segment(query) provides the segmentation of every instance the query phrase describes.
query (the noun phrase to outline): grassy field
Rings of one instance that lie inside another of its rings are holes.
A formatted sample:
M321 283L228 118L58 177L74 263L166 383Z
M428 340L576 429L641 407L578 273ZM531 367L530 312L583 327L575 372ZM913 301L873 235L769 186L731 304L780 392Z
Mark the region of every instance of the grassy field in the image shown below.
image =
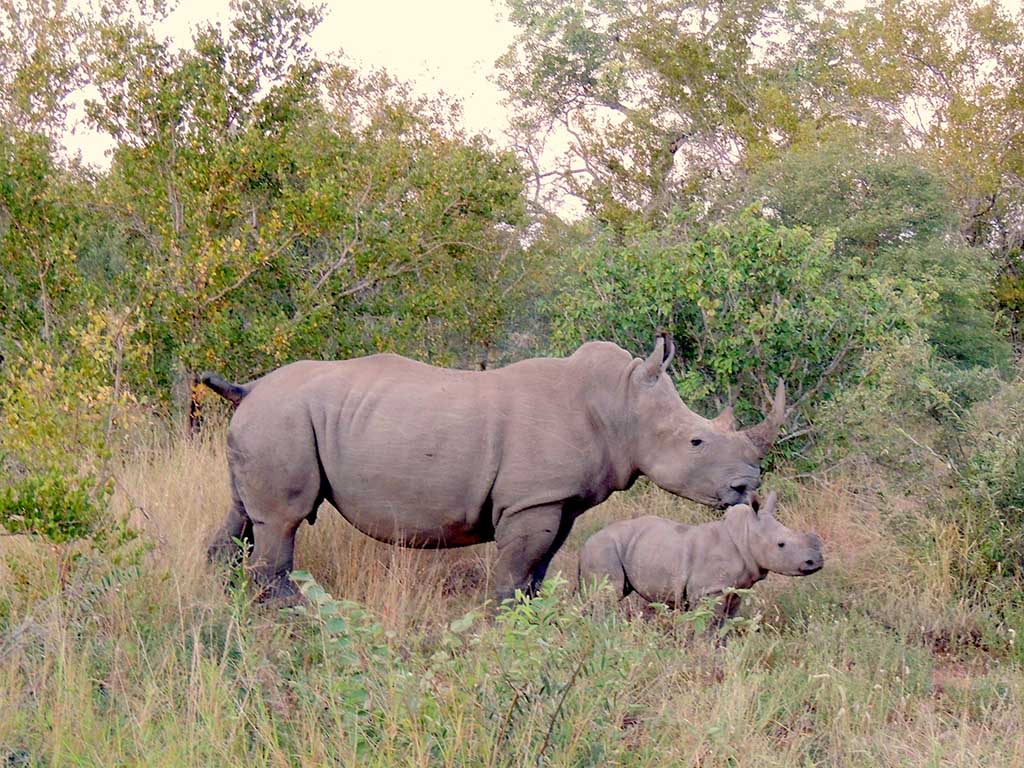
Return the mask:
M69 765L634 766L1024 766L1024 655L1014 631L983 606L955 599L953 565L968 544L930 512L927 499L884 494L855 469L825 483L774 482L784 493L779 518L793 527L816 529L826 543L826 570L805 580L771 576L757 587L723 648L693 633L693 615L647 615L632 605L612 606L601 594L586 602L574 595L575 554L586 537L613 519L653 513L695 522L712 514L643 485L584 515L551 571L562 571L540 598L498 617L486 606L491 545L450 552L417 552L381 545L358 534L328 508L300 533L297 566L311 573L327 593L307 584L311 599L300 613L254 607L241 587L227 589L204 561L205 540L228 504L222 434L201 441L140 445L120 470L114 505L144 533L116 555L55 547L22 537L0 537L0 766Z

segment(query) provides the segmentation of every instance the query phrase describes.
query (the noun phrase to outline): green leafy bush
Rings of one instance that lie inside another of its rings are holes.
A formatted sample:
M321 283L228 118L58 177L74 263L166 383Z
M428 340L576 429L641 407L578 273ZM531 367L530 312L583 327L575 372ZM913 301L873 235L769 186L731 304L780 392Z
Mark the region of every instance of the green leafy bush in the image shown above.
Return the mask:
M1010 358L1010 347L989 305L996 262L984 248L970 246L960 234L947 182L924 158L886 145L884 139L841 130L789 149L780 159L766 165L750 180L744 198L760 201L787 226L805 226L815 233L834 233L837 261L858 260L868 274L896 279L913 285L921 300L919 322L928 340L942 356L964 366L1004 366Z
M966 535L973 544L974 561L970 565L970 582L975 585L999 582L1002 577L1024 580L1024 385L1018 383L1005 385L996 396L977 405L970 413L966 432L967 454L960 479L963 501L958 517Z
M824 439L818 441L817 462L831 463L851 454L859 454L896 471L894 479L915 484L921 482L920 471L934 468L936 459L952 467L963 460L964 445L970 426L967 417L970 407L992 396L1003 385L996 371L986 368L962 368L940 357L920 331L862 356L858 378L816 410L815 426Z
M69 478L58 471L54 470L43 474L30 476L0 490L0 526L12 533L30 533L44 536L58 543L87 537L96 532L102 523L105 502L111 490L109 486L100 484L93 478Z
M779 376L785 378L792 403L805 396L827 397L848 374L857 372L856 364L865 351L878 348L911 331L921 306L912 287L866 271L857 259L836 259L831 237L813 235L804 228L781 226L751 209L733 221L693 232L692 218L680 212L666 228L635 230L621 242L607 235L576 252L576 268L554 326L554 343L563 352L592 337L613 340L637 354L648 348L654 327L670 328L676 339L681 393L686 401L712 409L731 392L738 398L737 409L741 416L756 417L766 391Z

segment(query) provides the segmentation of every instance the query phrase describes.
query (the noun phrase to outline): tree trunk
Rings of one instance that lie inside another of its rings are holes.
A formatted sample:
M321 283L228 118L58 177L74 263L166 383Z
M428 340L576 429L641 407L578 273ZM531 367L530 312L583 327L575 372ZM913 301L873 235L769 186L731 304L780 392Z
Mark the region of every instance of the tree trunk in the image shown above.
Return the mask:
M202 406L199 400L199 395L198 391L199 381L196 373L190 371L189 376L189 397L187 427L187 436L191 439L197 436L201 430L202 426Z
M51 310L50 303L46 286L46 277L48 270L41 270L39 275L40 304L43 317L43 326L42 333L44 341L49 342L52 334L51 325Z

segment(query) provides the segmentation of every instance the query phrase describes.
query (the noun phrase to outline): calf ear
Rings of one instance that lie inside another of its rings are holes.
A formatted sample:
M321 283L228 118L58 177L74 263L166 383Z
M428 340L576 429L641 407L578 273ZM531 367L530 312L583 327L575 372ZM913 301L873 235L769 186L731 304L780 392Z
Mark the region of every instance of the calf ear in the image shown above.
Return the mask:
M758 514L766 516L769 515L773 515L775 510L777 498L777 493L773 491L769 493L766 501L762 504Z
M640 370L644 380L649 383L654 383L667 369L675 353L675 346L671 334L666 331L659 331L656 337L654 349L641 366Z

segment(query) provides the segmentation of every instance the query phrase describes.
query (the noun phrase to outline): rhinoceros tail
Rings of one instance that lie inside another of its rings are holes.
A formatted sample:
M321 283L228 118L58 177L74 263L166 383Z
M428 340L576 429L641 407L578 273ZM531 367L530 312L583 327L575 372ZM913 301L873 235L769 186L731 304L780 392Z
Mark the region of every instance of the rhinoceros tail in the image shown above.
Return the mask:
M230 402L236 407L249 392L249 388L244 385L240 385L226 380L217 374L210 372L205 372L199 377L199 381Z

